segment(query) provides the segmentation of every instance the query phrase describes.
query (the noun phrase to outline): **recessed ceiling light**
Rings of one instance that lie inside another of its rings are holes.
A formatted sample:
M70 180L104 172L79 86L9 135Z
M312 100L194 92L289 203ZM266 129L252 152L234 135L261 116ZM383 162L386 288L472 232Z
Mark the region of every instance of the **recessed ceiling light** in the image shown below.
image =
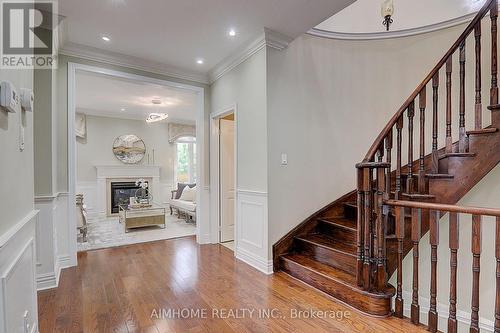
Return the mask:
M231 37L235 37L236 35L236 31L234 29L230 29L228 33L229 36Z
M203 59L199 59L195 61L197 62L196 63L200 65L204 63L204 60Z
M126 110L125 108L121 108L120 111L122 111L122 112Z
M111 37L105 36L100 37L103 38L101 39L107 42L108 42L112 39L109 38Z

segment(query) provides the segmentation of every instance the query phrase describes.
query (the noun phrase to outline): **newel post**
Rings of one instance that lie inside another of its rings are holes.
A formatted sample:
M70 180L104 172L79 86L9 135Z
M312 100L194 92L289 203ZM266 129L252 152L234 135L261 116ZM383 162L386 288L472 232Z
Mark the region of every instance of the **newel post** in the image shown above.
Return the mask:
M385 239L386 229L386 221L385 216L388 212L387 208L384 204L384 199L388 199L389 195L386 191L386 186L385 179L386 169L390 168L390 164L382 162L363 162L356 165L358 176L358 213L357 222L358 226L357 243L357 284L367 290L381 290L385 289L387 280L386 263L386 243Z

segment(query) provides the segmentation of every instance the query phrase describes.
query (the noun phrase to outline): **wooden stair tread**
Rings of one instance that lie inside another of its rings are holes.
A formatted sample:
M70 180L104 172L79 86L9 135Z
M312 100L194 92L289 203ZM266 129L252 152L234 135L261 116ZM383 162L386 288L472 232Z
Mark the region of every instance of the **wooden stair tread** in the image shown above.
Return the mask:
M469 135L478 135L496 133L498 130L498 128L494 127L490 127L488 128L483 128L485 129L467 131L466 134Z
M324 223L332 224L338 227L339 227L353 231L357 231L357 221L355 220L343 217L326 217L322 218L317 219Z
M448 174L426 174L425 177L431 179L453 179L454 177L454 175Z
M348 284L352 286L356 286L356 277L353 275L341 270L328 265L322 263L308 256L299 254L286 254L281 257L282 259L292 261L306 268L314 271L328 278L343 282L344 284Z
M325 235L321 234L311 234L304 236L295 238L299 240L310 243L314 245L323 247L333 251L340 252L344 254L350 255L356 257L356 248L355 244L350 244L335 240Z
M446 153L439 157L439 159L442 159L450 157L475 157L476 155L477 154L473 153L467 152L469 153Z

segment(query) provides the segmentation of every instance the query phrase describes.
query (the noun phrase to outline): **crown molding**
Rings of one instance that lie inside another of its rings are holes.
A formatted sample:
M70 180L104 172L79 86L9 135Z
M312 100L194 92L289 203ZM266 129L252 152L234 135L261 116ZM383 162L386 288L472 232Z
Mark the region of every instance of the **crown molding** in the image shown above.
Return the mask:
M477 13L472 13L446 21L421 27L397 31L366 33L345 33L329 31L314 28L308 31L307 33L314 36L333 39L350 40L373 40L395 38L405 37L417 35L431 32L452 27L469 22L474 18Z
M245 61L265 47L267 46L280 51L288 47L288 46L293 39L280 33L264 28L263 32L255 39L245 46L223 60L212 69L209 73L209 83L212 84L227 73Z
M75 57L87 60L100 62L112 65L121 66L157 74L168 76L174 78L205 84L209 83L207 75L183 70L161 63L149 61L136 57L113 52L106 51L96 48L70 42L64 44L58 54Z

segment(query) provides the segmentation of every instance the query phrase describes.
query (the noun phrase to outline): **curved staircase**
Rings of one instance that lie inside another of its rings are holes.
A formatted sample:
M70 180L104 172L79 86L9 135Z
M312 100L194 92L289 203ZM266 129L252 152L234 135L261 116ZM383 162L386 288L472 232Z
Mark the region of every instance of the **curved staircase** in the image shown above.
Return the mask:
M484 6L455 43L393 117L373 144L364 160L356 166L358 171L358 188L340 198L311 216L292 230L273 246L274 271L281 270L326 293L368 314L378 316L403 315L401 292L402 259L413 249L418 249L419 238L431 229L431 246L433 251L437 249L436 226L441 216L448 212L476 213L473 228L480 224L480 215L497 216L498 211L449 208L456 203L500 162L500 106L498 102L497 69L497 28L498 0L489 0ZM487 53L491 61L491 85L485 90L481 85L481 20L488 16L491 23L491 50ZM475 91L470 93L465 89L466 42L473 42L476 57L472 63L475 68ZM412 303L412 321L418 325L418 251L413 251L414 265L413 277L417 282ZM453 55L458 51L459 95L452 97L453 77ZM431 310L429 316L429 330L436 331L435 293L431 297ZM500 283L500 217L497 226L497 283ZM471 332L476 331L478 306L473 296ZM452 116L459 118L458 141L452 138ZM387 283L389 277L398 270L398 288ZM491 112L491 125L483 127L483 112ZM497 315L495 329L500 330L500 302L497 294ZM483 89L490 95L487 110L482 105ZM475 101L474 110L466 110L465 96ZM440 111L438 102L440 94L445 94L446 108ZM449 331L454 331L453 302L451 302ZM439 149L438 140L441 133L446 133L444 146ZM432 121L432 133L426 133L425 121ZM473 130L466 131L466 117L473 126ZM396 302L394 310L391 301L396 294ZM479 259L475 267L479 278ZM480 293L474 285L473 295ZM432 275L432 283L436 283L436 276ZM453 103L457 98L459 102L456 108ZM431 141L432 149L425 151ZM447 121L439 125L439 118ZM436 219L431 212L438 212Z

